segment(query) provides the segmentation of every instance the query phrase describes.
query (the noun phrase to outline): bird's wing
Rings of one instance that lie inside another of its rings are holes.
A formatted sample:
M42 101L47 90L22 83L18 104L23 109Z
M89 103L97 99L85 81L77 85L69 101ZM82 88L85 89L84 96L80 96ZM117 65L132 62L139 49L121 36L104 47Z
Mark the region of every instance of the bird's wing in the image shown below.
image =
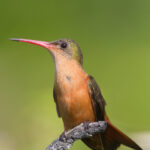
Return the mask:
M95 80L92 76L89 76L89 81L88 83L90 96L92 100L94 112L96 117L97 122L99 120L104 120L105 108L106 103L102 95L99 87Z
M60 114L58 107L57 100L57 95L55 91L55 87L53 90L53 94L54 100L56 104L56 109L58 117L61 117Z
M95 80L92 76L89 76L88 86L89 88L89 95L90 95L93 106L94 113L95 113L96 120L94 121L104 120L105 108L105 104L106 104L104 99L102 95L98 85ZM103 146L102 135L100 134L96 134L98 135L95 135L91 138L86 139L82 139L82 141L92 149L102 149L100 150L104 149Z

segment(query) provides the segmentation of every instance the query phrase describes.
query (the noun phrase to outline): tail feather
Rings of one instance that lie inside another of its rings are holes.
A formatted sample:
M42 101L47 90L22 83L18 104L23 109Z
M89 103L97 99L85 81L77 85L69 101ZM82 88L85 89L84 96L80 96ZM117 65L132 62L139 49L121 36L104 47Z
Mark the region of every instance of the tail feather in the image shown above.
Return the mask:
M135 142L122 132L111 124L110 121L106 120L108 121L108 126L103 136L103 140L104 148L106 150L116 150L120 145L121 144L125 145L126 146L130 147L136 150L142 150L142 148L135 143Z

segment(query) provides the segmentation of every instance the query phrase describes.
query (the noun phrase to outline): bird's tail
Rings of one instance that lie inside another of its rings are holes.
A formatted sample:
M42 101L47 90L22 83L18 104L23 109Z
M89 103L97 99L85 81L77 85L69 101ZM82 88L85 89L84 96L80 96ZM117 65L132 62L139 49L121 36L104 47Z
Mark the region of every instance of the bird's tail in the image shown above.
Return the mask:
M112 125L108 118L106 118L107 122L108 122L108 126L104 134L103 139L103 145L105 150L116 150L120 145L121 144L122 144L129 147L134 149L137 150L142 150L142 148L135 143L135 142L122 132L118 129Z

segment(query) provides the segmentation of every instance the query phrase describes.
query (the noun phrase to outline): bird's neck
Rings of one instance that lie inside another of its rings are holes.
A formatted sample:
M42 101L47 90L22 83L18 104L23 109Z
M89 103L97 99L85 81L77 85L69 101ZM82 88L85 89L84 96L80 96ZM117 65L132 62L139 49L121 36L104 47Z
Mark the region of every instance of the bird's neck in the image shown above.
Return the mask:
M75 60L66 58L66 57L60 55L56 58L55 59L55 83L58 84L67 85L65 84L70 84L70 86L73 84L79 84L77 83L82 81L80 80L85 80L83 79L87 77L87 75L84 71L81 65Z

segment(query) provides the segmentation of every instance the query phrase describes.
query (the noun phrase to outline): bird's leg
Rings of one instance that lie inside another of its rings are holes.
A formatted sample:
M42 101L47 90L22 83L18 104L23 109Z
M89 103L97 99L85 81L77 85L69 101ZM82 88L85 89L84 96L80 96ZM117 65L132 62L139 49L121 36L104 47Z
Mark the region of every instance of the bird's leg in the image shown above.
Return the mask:
M60 142L61 141L64 141L64 138L66 138L65 134L65 130L59 137Z
M92 122L88 121L85 121L86 122L83 122L84 129L88 134L89 124Z

